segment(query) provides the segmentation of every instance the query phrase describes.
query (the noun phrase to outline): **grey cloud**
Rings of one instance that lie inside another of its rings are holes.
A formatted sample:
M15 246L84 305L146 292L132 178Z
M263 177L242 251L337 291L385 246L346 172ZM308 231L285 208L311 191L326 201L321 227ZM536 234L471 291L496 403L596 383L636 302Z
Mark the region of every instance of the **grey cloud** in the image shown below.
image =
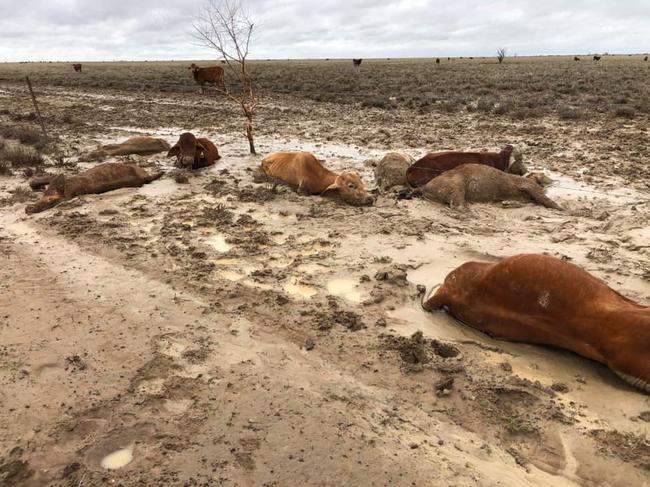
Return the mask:
M646 0L533 0L458 0L454 2L426 0L314 0L296 1L250 0L248 6L259 27L252 55L259 58L314 57L367 57L492 55L496 47L505 46L511 53L528 54L598 52L642 52L650 50L650 38L646 30L650 22L650 3ZM0 0L0 61L34 60L197 59L215 57L210 50L196 45L191 36L192 22L203 0L113 0L109 1L53 0L28 0L18 3L13 0Z

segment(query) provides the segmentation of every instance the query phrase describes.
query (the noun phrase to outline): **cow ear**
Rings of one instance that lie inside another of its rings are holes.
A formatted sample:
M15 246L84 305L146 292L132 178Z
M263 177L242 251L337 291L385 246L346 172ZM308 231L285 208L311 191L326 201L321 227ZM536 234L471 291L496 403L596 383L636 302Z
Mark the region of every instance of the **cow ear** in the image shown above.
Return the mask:
M322 195L330 191L339 189L341 185L341 177L337 176L334 182L323 190L320 195Z
M208 151L207 150L203 144L197 142L197 144L196 145L199 152L200 157L206 157Z
M180 154L180 149L179 145L175 145L168 151L167 156L168 157L178 157Z

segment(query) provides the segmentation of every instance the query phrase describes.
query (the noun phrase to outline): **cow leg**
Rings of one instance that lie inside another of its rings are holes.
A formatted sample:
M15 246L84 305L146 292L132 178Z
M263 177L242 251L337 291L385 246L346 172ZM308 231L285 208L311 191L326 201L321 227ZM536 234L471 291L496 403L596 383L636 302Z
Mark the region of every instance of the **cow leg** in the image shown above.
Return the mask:
M545 195L542 189L536 186L531 186L524 188L524 193L533 201L548 208L554 208L552 209L562 210L562 208L556 203Z
M457 187L459 188L454 188L451 192L449 196L449 204L450 208L462 210L466 207L465 192L464 187Z
M301 181L298 186L296 190L296 193L303 196L307 196L310 194L304 189L303 185L304 181Z

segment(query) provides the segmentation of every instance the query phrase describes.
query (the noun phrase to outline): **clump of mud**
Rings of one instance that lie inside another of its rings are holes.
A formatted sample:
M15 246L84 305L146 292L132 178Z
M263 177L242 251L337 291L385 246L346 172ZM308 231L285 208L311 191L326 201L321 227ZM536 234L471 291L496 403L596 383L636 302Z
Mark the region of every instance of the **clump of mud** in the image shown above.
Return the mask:
M334 326L339 325L351 331L358 331L366 327L360 315L355 312L337 309L332 310L332 311L324 313L318 313L316 316L316 325L319 330L331 330Z
M250 186L246 186L239 189L237 196L238 200L242 202L252 203L257 202L261 203L265 202L270 201L276 198L277 194L268 187L266 186L260 186L256 187Z
M8 458L0 458L0 485L5 486L19 485L21 483L26 481L33 476L34 472L30 467L28 462L20 459L23 453L22 449L17 447L10 452Z
M624 433L613 430L609 431L603 430L594 430L589 433L596 441L599 451L608 456L615 456L626 462L650 472L650 438L632 433Z
M390 335L383 335L384 344L384 348L388 350L396 350L399 354L402 364L404 370L408 372L417 372L421 371L426 367L434 368L439 371L445 373L453 373L463 370L462 365L453 364L453 365L448 364L446 359L457 357L460 355L460 350L454 345L440 341L436 339L426 339L421 331L417 331L410 337L406 337Z

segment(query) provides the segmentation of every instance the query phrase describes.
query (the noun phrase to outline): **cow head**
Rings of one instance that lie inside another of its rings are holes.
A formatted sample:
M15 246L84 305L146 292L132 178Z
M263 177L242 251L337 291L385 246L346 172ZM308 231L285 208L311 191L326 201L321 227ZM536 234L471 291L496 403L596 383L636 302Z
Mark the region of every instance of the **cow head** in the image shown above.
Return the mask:
M513 174L522 176L527 173L527 166L523 162L523 157L521 151L513 146L508 145L504 151L509 148L510 156L509 154L508 164L506 168L506 172Z
M66 186L65 176L59 175L51 180L47 189L41 198L31 205L26 206L25 212L29 214L41 212L55 206L60 202L65 199L65 184Z
M196 138L192 133L187 132L182 134L176 144L168 152L167 157L177 157L177 165L184 167L191 168L195 160L195 157L200 158L204 157L207 150Z
M367 192L365 190L363 182L359 176L355 173L346 171L338 175L333 183L320 194L325 195L326 193L337 192L340 198L347 203L356 206L368 206L374 203L375 198Z

